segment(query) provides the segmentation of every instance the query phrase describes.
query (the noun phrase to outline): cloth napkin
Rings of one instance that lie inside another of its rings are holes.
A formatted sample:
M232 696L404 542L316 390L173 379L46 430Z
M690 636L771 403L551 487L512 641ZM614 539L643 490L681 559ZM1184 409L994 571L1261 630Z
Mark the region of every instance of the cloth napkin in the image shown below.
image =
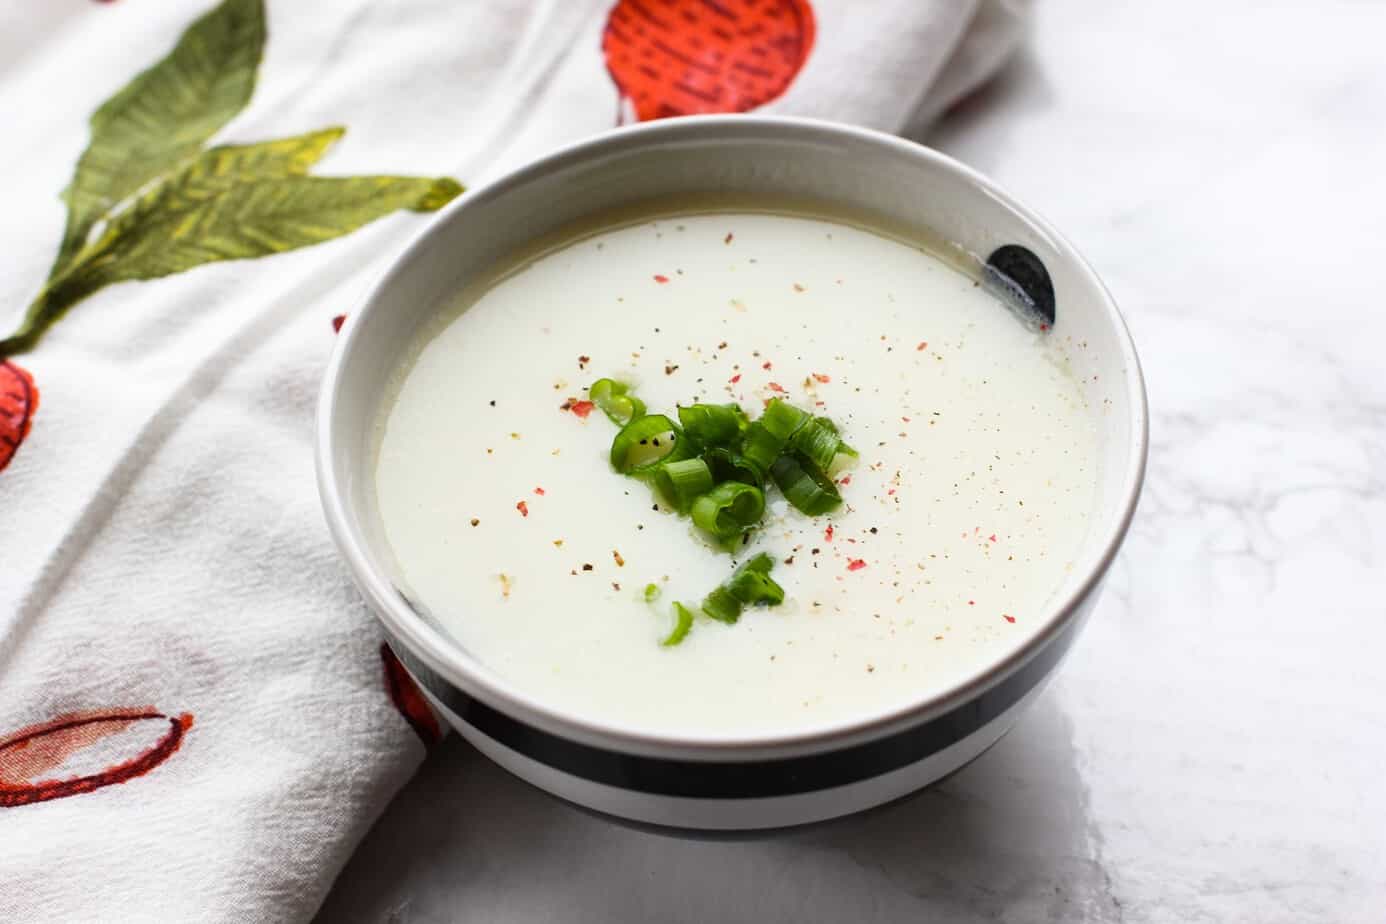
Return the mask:
M316 384L334 342L333 318L350 311L406 241L430 222L428 195L400 203L357 202L372 218L328 243L106 286L73 306L35 347L0 367L0 921L283 921L311 916L361 835L419 764L441 729L388 651L330 544L317 504L311 448ZM913 134L991 75L1019 40L1027 9L1021 0L487 0L343 0L330 4L264 0L263 49L246 102L225 125L201 123L194 105L169 139L200 131L210 145L254 143L341 125L348 131L312 137L315 175L451 177L472 186L549 149L636 120L705 110L811 115ZM43 286L65 233L64 189L89 141L89 116L164 56L215 2L45 0L0 11L0 120L10 141L0 149L8 203L0 212L0 336L14 328ZM172 236L142 258L167 269L185 256ZM237 21L232 57L255 53L255 23ZM709 45L723 51L721 70L684 62ZM234 227L230 237L253 248L256 228ZM657 67L641 71L635 58L655 46ZM184 67L180 81L210 80L197 66ZM253 15L261 0L226 0ZM122 221L118 204L95 234Z

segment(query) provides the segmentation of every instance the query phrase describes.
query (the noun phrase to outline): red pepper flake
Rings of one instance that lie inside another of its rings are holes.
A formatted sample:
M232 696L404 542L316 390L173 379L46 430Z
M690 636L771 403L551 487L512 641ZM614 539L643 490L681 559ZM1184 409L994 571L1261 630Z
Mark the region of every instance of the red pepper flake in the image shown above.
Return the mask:
M529 513L527 502L521 499L516 505L516 509L520 512L523 517L527 517Z
M911 418L907 416L902 416L901 419L903 422L908 423L911 421Z
M569 409L579 418L584 419L591 413L595 406L593 402L586 400L573 401Z
M1049 325L1046 323L1040 324L1040 329L1043 333L1049 329Z
M831 542L833 538L834 532L834 527L830 524L825 530L824 534L824 538L825 542Z
M916 348L917 351L924 351L928 345L927 341L921 341Z
M544 496L546 492L542 487L536 486L534 490L535 495Z
M590 362L590 357L585 355L580 355L578 358L578 362L580 369L585 369L586 365Z
M775 382L770 382L767 387L771 390L777 393L785 393L785 390L782 386Z
M729 382L732 384L735 384L739 382L741 378L741 374L738 373L730 378Z
M732 241L734 236L732 232L728 232L724 239L724 244L730 244Z
M653 277L654 281L660 284L666 284L670 281L668 277L662 274L655 274Z
M892 488L887 490L887 495L893 495L897 492L895 488Z
M1015 617L1008 614L1002 614L1003 618L1009 623L1014 624L1016 621Z
M851 476L852 475L848 474L839 479L837 483L841 485L849 485L851 481Z
M766 370L770 370L772 368L772 364L770 361L766 361L766 362L762 364L762 369Z
M817 373L812 373L812 378L817 382L826 384L830 382L831 378L829 375Z
M988 537L989 541L994 543L998 541L997 537L994 533Z
M332 318L332 325L334 332L340 332L341 329L346 320L347 316L346 314L341 314Z
M862 559L853 559L848 562L847 570L850 572L858 571L866 567L867 563Z
M969 606L975 605L975 601L973 600L969 600L968 603Z

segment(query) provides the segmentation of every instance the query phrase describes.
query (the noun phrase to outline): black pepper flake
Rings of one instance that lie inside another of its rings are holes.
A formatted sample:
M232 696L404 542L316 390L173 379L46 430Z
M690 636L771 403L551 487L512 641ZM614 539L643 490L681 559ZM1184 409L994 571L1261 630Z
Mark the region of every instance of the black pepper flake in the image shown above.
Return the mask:
M496 402L494 399L489 401L489 405L492 407L496 407Z
M821 552L819 548L812 548L811 550L811 554L813 555L817 555Z
M582 565L582 570L586 572L592 571L595 567L590 563L586 563Z
M471 526L475 527L479 525L480 521L478 518L472 518L470 521Z
M671 375L680 367L676 364L667 364L665 367L665 372L666 376Z
M868 530L872 535L877 534L878 530L876 527L872 527Z
M611 586L612 586L615 591L621 591L621 585L616 582L612 582Z

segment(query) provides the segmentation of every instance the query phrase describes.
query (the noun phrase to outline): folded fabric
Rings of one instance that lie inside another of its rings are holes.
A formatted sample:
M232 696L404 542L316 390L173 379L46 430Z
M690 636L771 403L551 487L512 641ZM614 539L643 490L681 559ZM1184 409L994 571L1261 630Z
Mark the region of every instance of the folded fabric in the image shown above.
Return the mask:
M318 375L333 344L332 318L349 311L402 245L457 193L550 148L630 122L695 113L749 111L817 116L913 134L988 77L1016 44L1027 12L1019 0L718 0L582 0L304 4L273 0L161 5L121 1L30 4L10 14L0 39L0 118L14 142L0 152L11 197L0 226L6 256L0 277L0 489L0 921L291 920L310 917L359 838L420 761L441 730L386 648L333 550L318 509L310 444ZM715 68L690 58L703 46L719 49Z

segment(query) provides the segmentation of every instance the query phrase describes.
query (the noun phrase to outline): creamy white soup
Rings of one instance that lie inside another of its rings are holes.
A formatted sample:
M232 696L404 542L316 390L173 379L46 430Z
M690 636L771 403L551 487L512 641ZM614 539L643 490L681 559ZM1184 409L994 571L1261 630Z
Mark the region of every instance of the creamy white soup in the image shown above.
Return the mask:
M973 675L1030 633L1069 571L1086 532L1095 497L1095 422L1057 344L969 277L919 245L845 223L800 215L727 212L646 218L590 231L508 268L466 292L421 339L384 406L376 478L380 517L405 592L442 622L486 667L545 704L594 719L675 735L800 730L900 706ZM653 414L696 402L737 402L754 418L773 397L832 419L861 457L837 482L844 504L828 517L805 517L769 487L764 524L730 554L713 546L641 482L613 472L607 455L618 428L598 410L581 417L587 386L604 376L628 382ZM773 579L785 589L781 606L751 607L732 626L698 615L683 642L667 647L673 600L693 609L742 562L762 550L774 557Z

